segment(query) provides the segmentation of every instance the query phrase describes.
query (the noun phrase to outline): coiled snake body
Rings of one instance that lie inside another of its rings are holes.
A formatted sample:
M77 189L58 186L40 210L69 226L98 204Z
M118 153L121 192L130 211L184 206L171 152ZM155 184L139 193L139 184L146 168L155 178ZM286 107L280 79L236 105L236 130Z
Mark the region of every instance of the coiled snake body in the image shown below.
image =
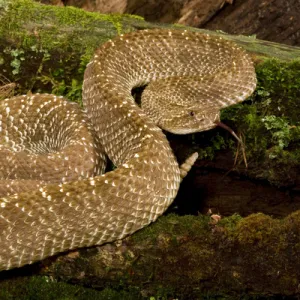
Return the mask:
M222 39L204 34L183 31L155 30L146 30L121 36L102 45L96 52L85 72L83 88L83 100L87 117L73 104L53 95L20 96L2 101L0 105L0 174L1 178L0 191L2 198L0 202L0 270L22 266L66 250L97 245L123 238L157 219L168 207L176 195L180 181L180 169L164 135L155 123L167 130L182 133L206 130L215 126L220 108L242 101L253 92L256 82L253 65L247 54L235 45ZM150 83L144 93L146 114L135 104L131 95L132 87ZM102 149L118 168L100 176L105 167L105 156Z

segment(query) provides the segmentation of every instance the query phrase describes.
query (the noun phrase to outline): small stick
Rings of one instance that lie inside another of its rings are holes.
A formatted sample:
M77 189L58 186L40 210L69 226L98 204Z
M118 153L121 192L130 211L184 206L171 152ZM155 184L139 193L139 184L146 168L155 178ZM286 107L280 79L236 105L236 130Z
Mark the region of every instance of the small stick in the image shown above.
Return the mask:
M246 168L248 168L248 166L246 156L244 144L243 140L239 137L236 134L230 127L223 123L219 121L215 123L217 124L216 125L230 132L234 138L238 141L240 146L241 146L243 157ZM235 159L234 165L236 164L238 153L238 149L237 152Z

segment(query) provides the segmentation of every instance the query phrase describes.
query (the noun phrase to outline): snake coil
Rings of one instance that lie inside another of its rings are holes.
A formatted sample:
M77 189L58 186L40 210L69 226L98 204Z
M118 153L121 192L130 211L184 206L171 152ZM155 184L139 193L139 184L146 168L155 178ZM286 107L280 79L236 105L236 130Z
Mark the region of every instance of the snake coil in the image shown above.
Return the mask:
M221 108L242 101L252 93L256 84L254 69L250 58L242 49L224 39L206 34L175 30L155 30L136 32L120 36L102 45L97 51L85 71L83 90L84 113L74 104L54 95L19 96L0 102L0 211L0 270L15 268L67 250L101 244L123 238L154 221L165 211L176 195L180 182L180 168L162 131L155 123L165 129L180 133L185 133L206 130L214 127ZM143 95L146 112L136 105L131 95L132 88L144 84L149 84ZM106 154L118 168L103 175Z

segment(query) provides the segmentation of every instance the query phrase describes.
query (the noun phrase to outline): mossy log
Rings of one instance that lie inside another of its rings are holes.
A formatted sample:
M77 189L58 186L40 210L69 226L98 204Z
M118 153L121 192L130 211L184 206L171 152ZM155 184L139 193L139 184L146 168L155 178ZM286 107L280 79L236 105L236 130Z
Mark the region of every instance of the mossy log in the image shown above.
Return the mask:
M21 93L45 91L66 95L77 102L81 97L81 84L85 67L95 50L100 44L117 35L139 29L154 28L175 28L206 32L218 35L236 42L252 53L254 58L258 60L264 57L278 58L282 61L288 61L300 57L300 48L258 40L253 37L234 36L219 32L214 32L181 26L153 24L143 21L139 16L123 15L106 15L88 12L72 7L58 7L39 4L31 0L0 0L0 53L1 77L17 84L17 91Z
M251 295L295 295L300 293L299 281L300 277L300 211L290 215L281 221L262 214L254 214L243 219L235 215L216 223L211 218L202 216L197 217L169 215L160 219L151 226L124 240L119 242L72 253L44 269L46 274L64 280L87 285L91 282L93 287L101 289L108 285L139 288L140 295L147 296L155 295L157 291L162 290L166 299L172 296L181 299L201 299L206 294Z
M254 299L258 296L265 297L278 295L285 296L295 296L300 294L299 282L300 276L300 210L281 220L277 220L262 214L254 214L245 218L235 215L224 219L216 223L207 216L184 216L180 217L172 214L161 218L152 225L121 241L97 247L75 251L57 258L50 258L35 267L43 274L60 281L92 287L101 290L105 288L127 292L134 295L133 299L139 299L152 297L162 299L215 299L227 296L231 299ZM0 289L9 289L6 278L20 275L31 274L33 269L32 267L1 273Z
M197 188L203 184L203 174L218 173L218 178L206 180L207 186L198 194L206 198L213 194L215 199L210 198L196 207L196 211L205 212L211 206L226 216L235 212L245 215L258 211L282 217L281 221L264 214L254 214L244 218L235 215L223 219L218 223L206 216L177 216L172 214L161 218L155 223L123 241L98 247L76 251L58 258L47 260L41 264L43 273L56 278L101 289L105 287L127 290L139 297L160 296L165 298L176 297L183 299L202 299L211 295L229 295L238 297L243 294L256 295L299 295L300 271L300 171L300 128L299 124L300 106L300 61L293 60L300 57L300 48L261 41L251 37L227 35L223 33L209 32L233 40L244 47L255 58L258 81L257 91L247 102L222 111L222 118L245 139L248 168L244 166L241 153L237 157L237 162L230 174L225 175L233 167L236 145L230 136L220 130L179 138L170 135L169 139L177 152L181 152L182 144L187 145L187 152L198 151L201 157L189 179L197 184L188 186L189 193L183 192L183 202L188 201L187 196L195 196ZM107 15L86 12L72 7L63 8L42 5L30 0L0 0L0 79L4 86L0 91L5 98L15 86L14 93L47 92L65 95L74 101L81 101L81 85L85 67L95 49L102 43L118 34L140 29L159 27L183 29L179 26L150 24L135 16ZM267 202L266 195L257 195L258 200L250 209L241 211L242 206L249 205L249 188L241 188L238 195L233 193L233 186L250 178L269 189ZM0 274L3 278L23 272L32 272L32 267ZM280 193L281 205L269 210L268 206ZM218 190L228 192L222 202ZM278 186L281 190L271 187L269 183ZM276 208L283 211L277 214ZM184 28L195 31L200 29Z

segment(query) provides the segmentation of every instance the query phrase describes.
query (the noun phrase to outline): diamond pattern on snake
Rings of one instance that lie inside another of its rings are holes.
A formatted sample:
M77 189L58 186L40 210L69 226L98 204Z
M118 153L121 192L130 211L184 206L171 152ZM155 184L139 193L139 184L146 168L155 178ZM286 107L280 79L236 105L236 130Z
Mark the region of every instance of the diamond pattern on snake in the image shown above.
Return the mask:
M217 125L220 109L244 100L252 93L256 85L256 79L253 64L248 54L238 46L221 38L207 34L175 30L152 29L135 32L120 36L101 45L86 68L83 85L83 95L84 113L78 106L59 96L43 94L17 96L0 102L0 195L0 271L22 266L68 250L111 242L131 234L156 220L172 202L179 188L182 170L186 173L197 156L195 156L180 169L162 129L181 134L207 130ZM148 84L143 94L141 108L136 105L131 95L132 88ZM114 170L103 174L107 157L118 167Z

